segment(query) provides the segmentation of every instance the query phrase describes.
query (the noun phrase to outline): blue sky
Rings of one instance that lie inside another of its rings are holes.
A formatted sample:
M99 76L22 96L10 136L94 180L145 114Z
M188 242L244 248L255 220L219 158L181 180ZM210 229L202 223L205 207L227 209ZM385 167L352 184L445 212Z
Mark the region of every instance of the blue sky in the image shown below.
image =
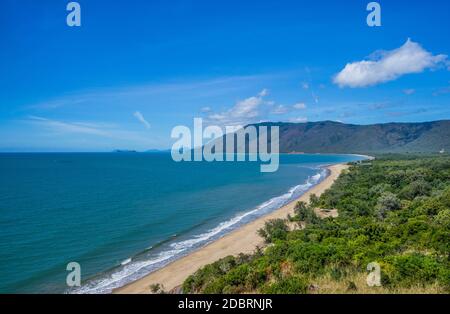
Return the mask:
M82 27L67 27L66 22L68 0L2 0L0 13L0 151L109 151L113 149L132 149L169 148L173 142L169 134L175 125L192 126L193 117L203 117L207 123L222 125L239 124L263 121L289 121L296 122L330 120L359 124L429 121L450 118L450 73L449 68L450 40L450 3L446 1L378 1L382 9L382 27L368 27L366 23L368 1L266 1L262 0L166 1L80 0Z

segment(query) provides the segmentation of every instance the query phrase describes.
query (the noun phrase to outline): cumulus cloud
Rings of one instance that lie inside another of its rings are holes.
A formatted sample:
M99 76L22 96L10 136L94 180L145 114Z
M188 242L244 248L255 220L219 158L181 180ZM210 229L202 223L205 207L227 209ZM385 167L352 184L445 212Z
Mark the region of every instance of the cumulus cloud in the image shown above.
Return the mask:
M334 77L333 82L341 87L349 87L353 88L370 86L394 80L404 75L414 73L419 73L431 68L436 68L437 66L446 64L447 56L442 54L438 55L434 55L422 48L420 44L414 42L408 39L404 45L394 50L381 52L376 53L375 60L366 60L349 63L345 66L343 70Z
M258 96L263 97L267 96L269 93L270 92L266 89L263 89L258 95Z
M293 105L293 108L299 110L307 109L306 108L306 107L305 103L297 103Z
M230 116L237 118L254 118L258 116L258 107L262 104L263 100L261 95L257 97L250 97L242 101L237 102L235 106L230 110Z
M273 114L284 114L288 112L288 108L287 107L282 105L279 105L275 107L271 112Z
M133 113L135 114L133 114L136 119L140 122L148 129L151 127L150 123L146 120L141 112L137 111L135 112Z
M291 113L294 110L303 110L307 108L304 102L300 102L290 105L277 104L276 102L266 99L269 94L268 89L264 89L255 95L242 100L238 101L231 107L229 109L218 112L212 111L208 112L205 119L206 124L224 126L234 126L241 127L248 124L260 121L266 121L270 115L282 115ZM290 119L291 122L305 122L308 120L304 117L299 117Z
M211 113L208 117L208 122L213 124L228 125L243 125L253 121L260 116L260 106L268 102L264 101L264 97L268 95L268 89L264 89L256 95L237 102L233 107L226 111L218 113Z

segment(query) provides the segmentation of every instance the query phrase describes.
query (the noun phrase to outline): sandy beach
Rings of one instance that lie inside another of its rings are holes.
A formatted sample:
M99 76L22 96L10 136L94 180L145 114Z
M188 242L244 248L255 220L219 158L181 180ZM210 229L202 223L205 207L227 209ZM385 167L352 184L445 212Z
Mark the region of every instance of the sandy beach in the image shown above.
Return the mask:
M320 183L309 190L297 199L275 211L243 226L215 241L193 252L138 280L118 289L114 290L113 293L133 294L139 294L150 293L150 285L158 283L163 285L165 291L169 291L181 285L186 278L200 268L221 258L231 255L236 255L240 253L250 253L254 251L257 246L263 247L264 243L261 237L257 234L257 230L263 227L265 222L270 219L281 218L286 218L288 214L292 214L296 203L300 201L308 202L310 195L315 194L318 196L330 187L338 177L342 171L349 166L342 164L338 164L327 167L330 171L330 175Z

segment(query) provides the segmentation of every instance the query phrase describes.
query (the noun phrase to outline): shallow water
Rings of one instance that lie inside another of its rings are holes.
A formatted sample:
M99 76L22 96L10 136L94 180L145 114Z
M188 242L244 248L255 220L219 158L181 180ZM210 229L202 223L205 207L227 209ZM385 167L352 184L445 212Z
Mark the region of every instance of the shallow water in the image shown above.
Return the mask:
M68 292L87 293L104 293L138 278L256 218L284 205L324 178L325 170L318 167L322 165L357 160L362 157L345 155L282 155L280 169L274 173L261 173L259 162L196 162L174 163L168 153L101 153L95 154L0 154L0 292L53 293L66 292L66 264L74 261L80 263L83 282L82 287Z

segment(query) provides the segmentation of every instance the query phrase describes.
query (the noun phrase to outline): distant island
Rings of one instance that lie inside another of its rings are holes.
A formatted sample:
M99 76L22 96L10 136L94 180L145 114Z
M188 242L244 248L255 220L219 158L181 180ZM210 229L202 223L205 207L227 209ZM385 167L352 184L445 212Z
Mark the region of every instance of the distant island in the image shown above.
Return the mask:
M135 150L127 150L117 149L112 151L115 153L137 153L137 151Z

